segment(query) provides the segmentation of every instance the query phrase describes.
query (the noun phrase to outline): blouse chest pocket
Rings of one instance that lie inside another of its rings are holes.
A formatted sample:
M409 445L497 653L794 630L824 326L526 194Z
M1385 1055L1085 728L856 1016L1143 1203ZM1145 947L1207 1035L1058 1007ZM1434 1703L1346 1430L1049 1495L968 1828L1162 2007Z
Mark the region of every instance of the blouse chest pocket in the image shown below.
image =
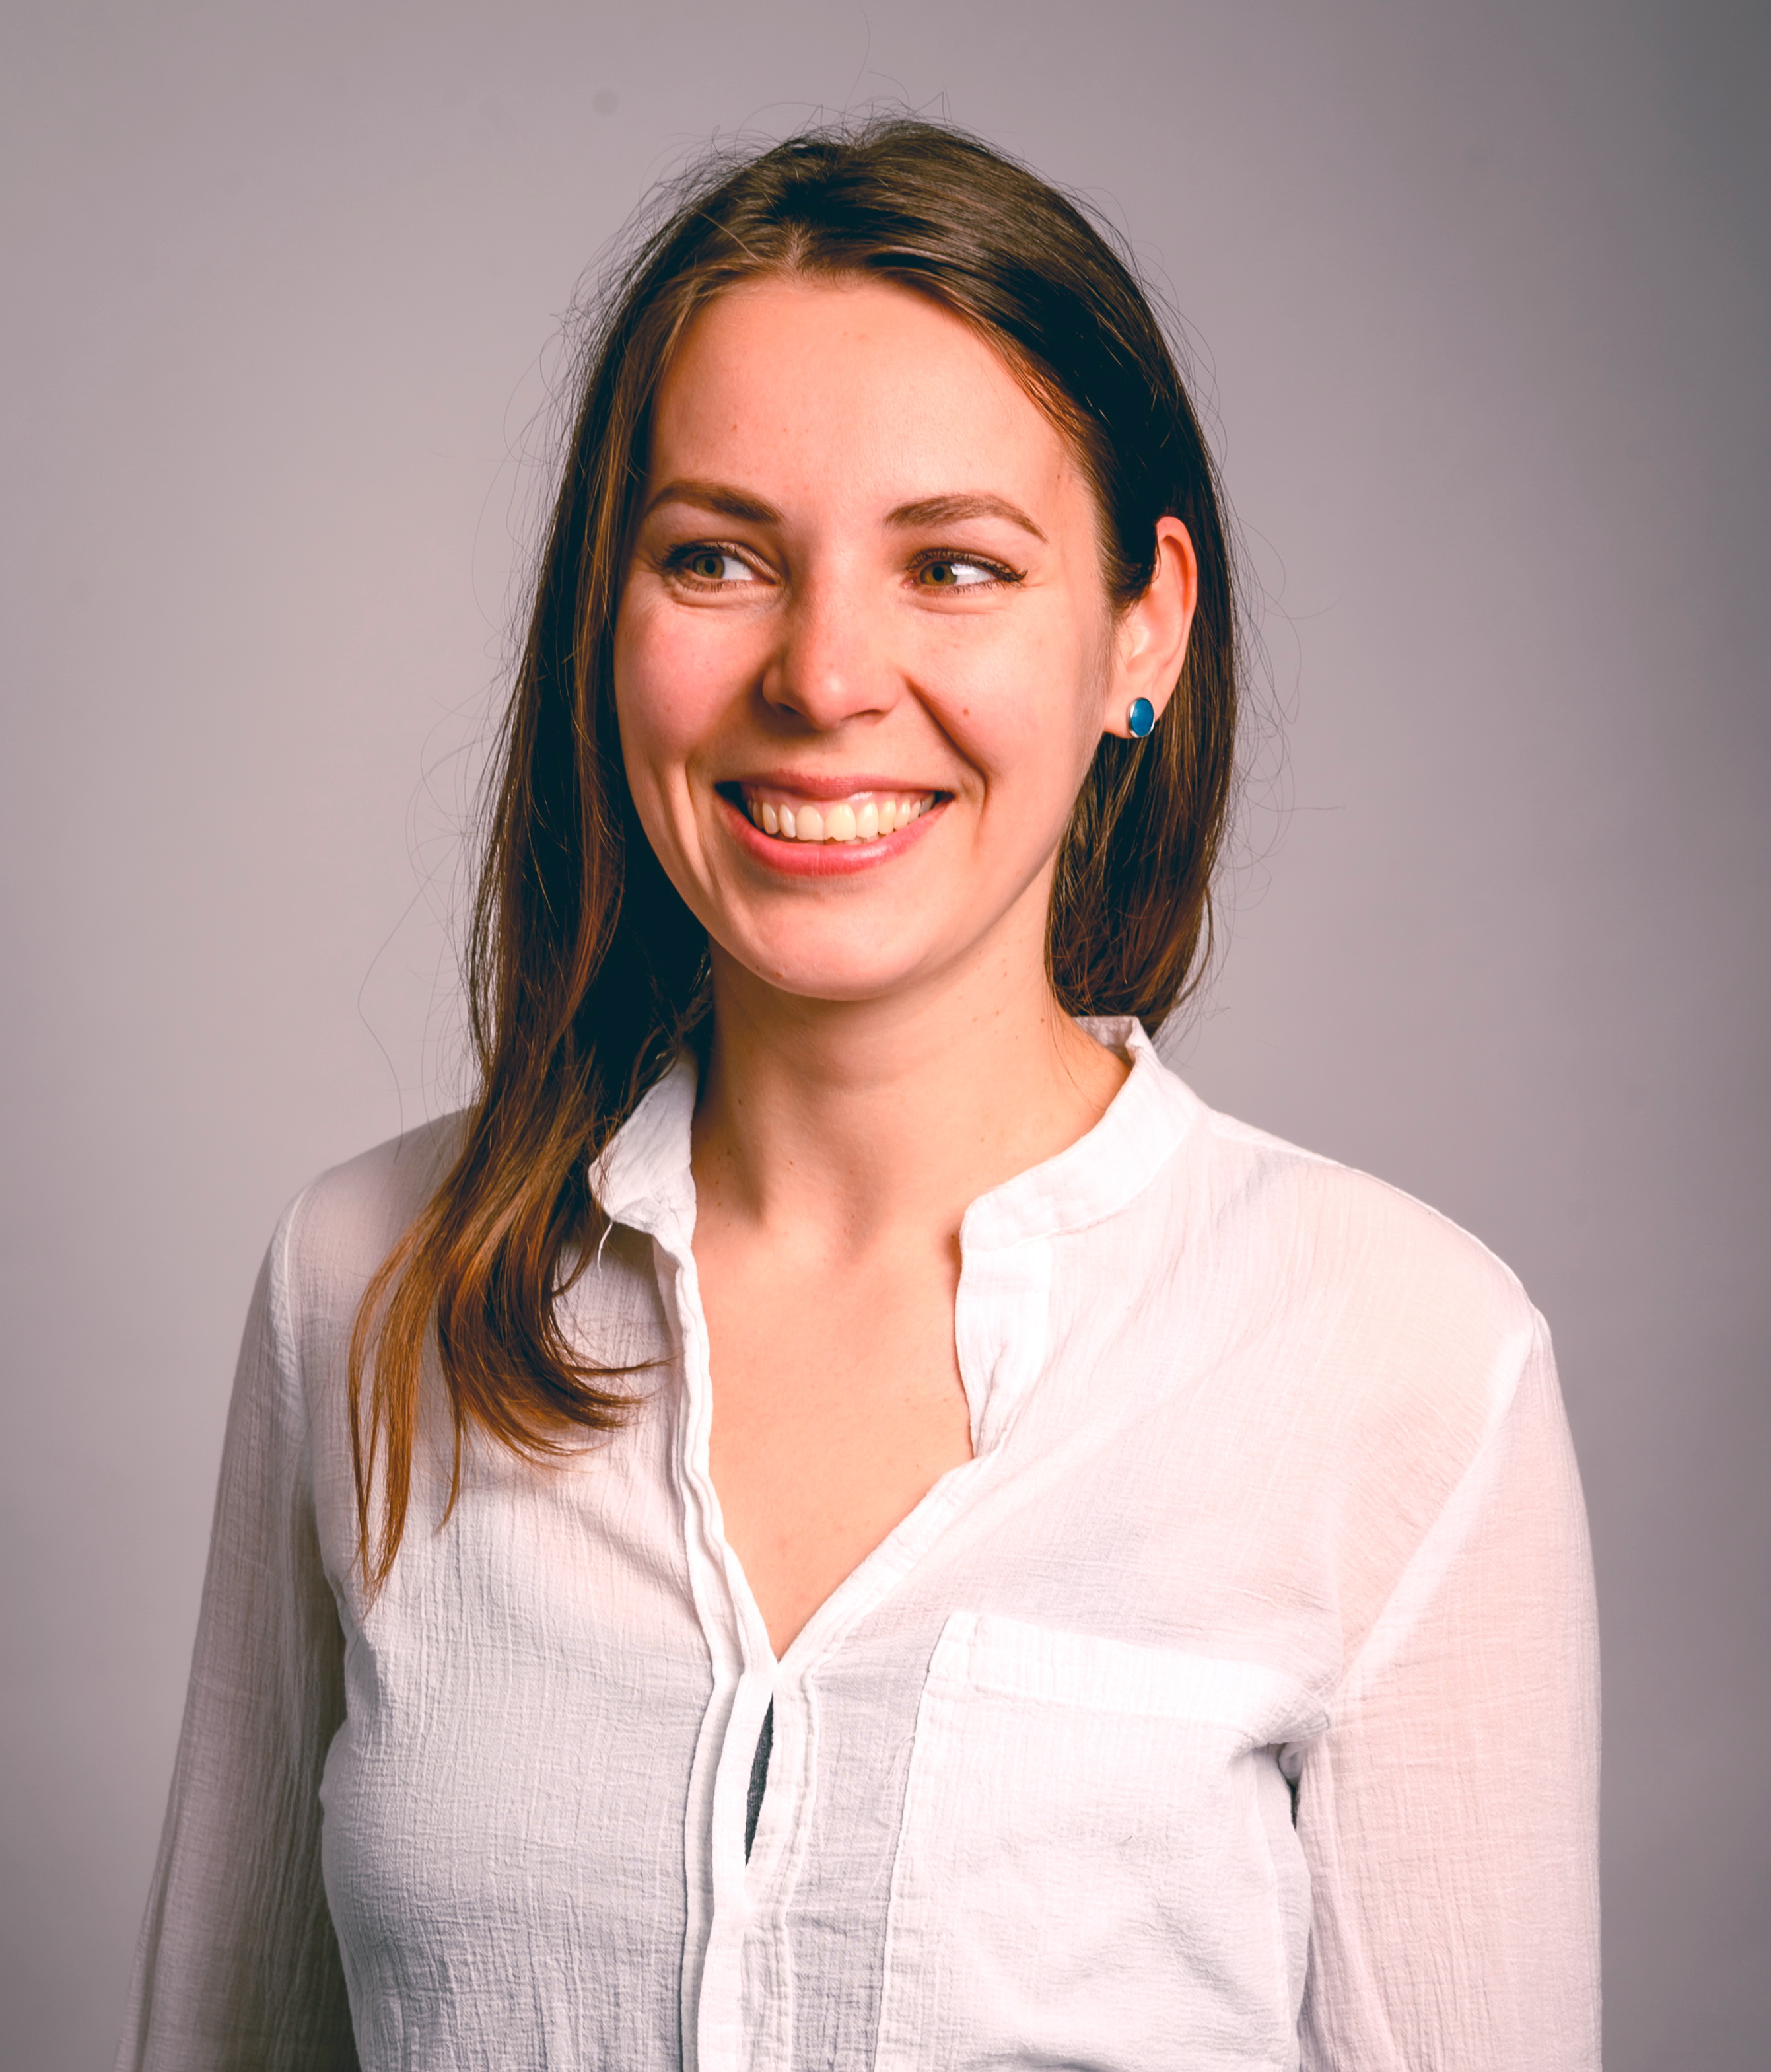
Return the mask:
M1308 1891L1272 1744L1305 1732L1299 1686L1265 1667L1044 1629L999 1617L959 1613L943 1629L920 1701L893 1882L876 2072L1007 2072L1007 2067L1087 2068L1087 2072L1239 2072L1293 2066Z

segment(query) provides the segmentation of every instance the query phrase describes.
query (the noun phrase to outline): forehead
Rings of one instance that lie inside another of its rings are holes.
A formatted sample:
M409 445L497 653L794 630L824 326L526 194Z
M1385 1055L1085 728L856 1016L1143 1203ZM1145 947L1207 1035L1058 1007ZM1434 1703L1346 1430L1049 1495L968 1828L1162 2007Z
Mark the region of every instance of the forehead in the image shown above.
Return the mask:
M850 495L898 502L959 491L988 491L1062 503L1084 491L1068 443L997 350L972 327L927 298L895 286L873 282L766 279L725 290L697 313L667 371L653 417L653 474L737 471L754 484L844 486Z

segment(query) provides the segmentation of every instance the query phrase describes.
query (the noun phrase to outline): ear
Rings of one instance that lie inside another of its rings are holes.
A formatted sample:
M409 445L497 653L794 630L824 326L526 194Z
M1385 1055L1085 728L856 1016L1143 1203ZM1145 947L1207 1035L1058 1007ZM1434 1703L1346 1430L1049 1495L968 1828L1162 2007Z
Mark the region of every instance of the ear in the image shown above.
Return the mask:
M1157 547L1153 573L1148 587L1117 619L1103 726L1106 733L1130 738L1129 710L1137 699L1148 699L1160 718L1177 686L1197 602L1198 565L1189 532L1178 519L1166 515L1156 521Z

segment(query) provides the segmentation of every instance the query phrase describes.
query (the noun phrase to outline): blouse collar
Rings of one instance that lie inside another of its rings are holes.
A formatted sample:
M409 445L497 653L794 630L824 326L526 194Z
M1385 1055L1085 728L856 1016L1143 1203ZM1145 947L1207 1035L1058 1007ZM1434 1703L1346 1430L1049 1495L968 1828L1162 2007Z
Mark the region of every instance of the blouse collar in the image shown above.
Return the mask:
M1147 1186L1181 1144L1200 1108L1198 1099L1162 1062L1139 1020L1128 1017L1081 1018L1079 1026L1129 1059L1129 1074L1095 1126L1067 1149L975 1199L962 1221L962 1245L967 1251L993 1250L1083 1229L1118 1213ZM591 1168L591 1190L610 1220L652 1235L673 1249L686 1250L692 1237L696 1203L691 1165L691 1125L698 1082L695 1059L686 1049L643 1099Z

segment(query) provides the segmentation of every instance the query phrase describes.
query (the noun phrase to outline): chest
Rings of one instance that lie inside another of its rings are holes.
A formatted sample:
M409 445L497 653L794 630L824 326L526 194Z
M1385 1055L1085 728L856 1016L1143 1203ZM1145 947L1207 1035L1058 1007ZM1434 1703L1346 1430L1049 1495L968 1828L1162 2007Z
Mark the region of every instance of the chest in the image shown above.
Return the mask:
M668 1387L614 1447L538 1492L512 1473L470 1487L447 1534L429 1536L348 1652L349 1718L327 1765L327 1877L367 2064L682 2063L688 2037L705 2072L1054 2062L1148 2072L1175 2062L1289 2072L1309 1900L1272 1745L1311 1727L1293 1675L1269 1670L1275 1634L1235 1622L1192 1548L1161 1527L1148 1442L1080 1445L1062 1462L981 1459L950 1478L862 1574L853 1614L773 1664L741 1646L746 1616L696 1552L705 1523L678 1510L680 1396ZM764 1705L772 1707L775 1750L752 1851L745 1842L745 1795Z
M855 1260L789 1254L715 1230L698 1235L695 1254L707 1337L712 1404L709 1466L727 1539L742 1565L778 1657L839 1583L909 1514L942 1476L971 1457L971 1415L954 1335L959 1262L936 1248L893 1248Z

